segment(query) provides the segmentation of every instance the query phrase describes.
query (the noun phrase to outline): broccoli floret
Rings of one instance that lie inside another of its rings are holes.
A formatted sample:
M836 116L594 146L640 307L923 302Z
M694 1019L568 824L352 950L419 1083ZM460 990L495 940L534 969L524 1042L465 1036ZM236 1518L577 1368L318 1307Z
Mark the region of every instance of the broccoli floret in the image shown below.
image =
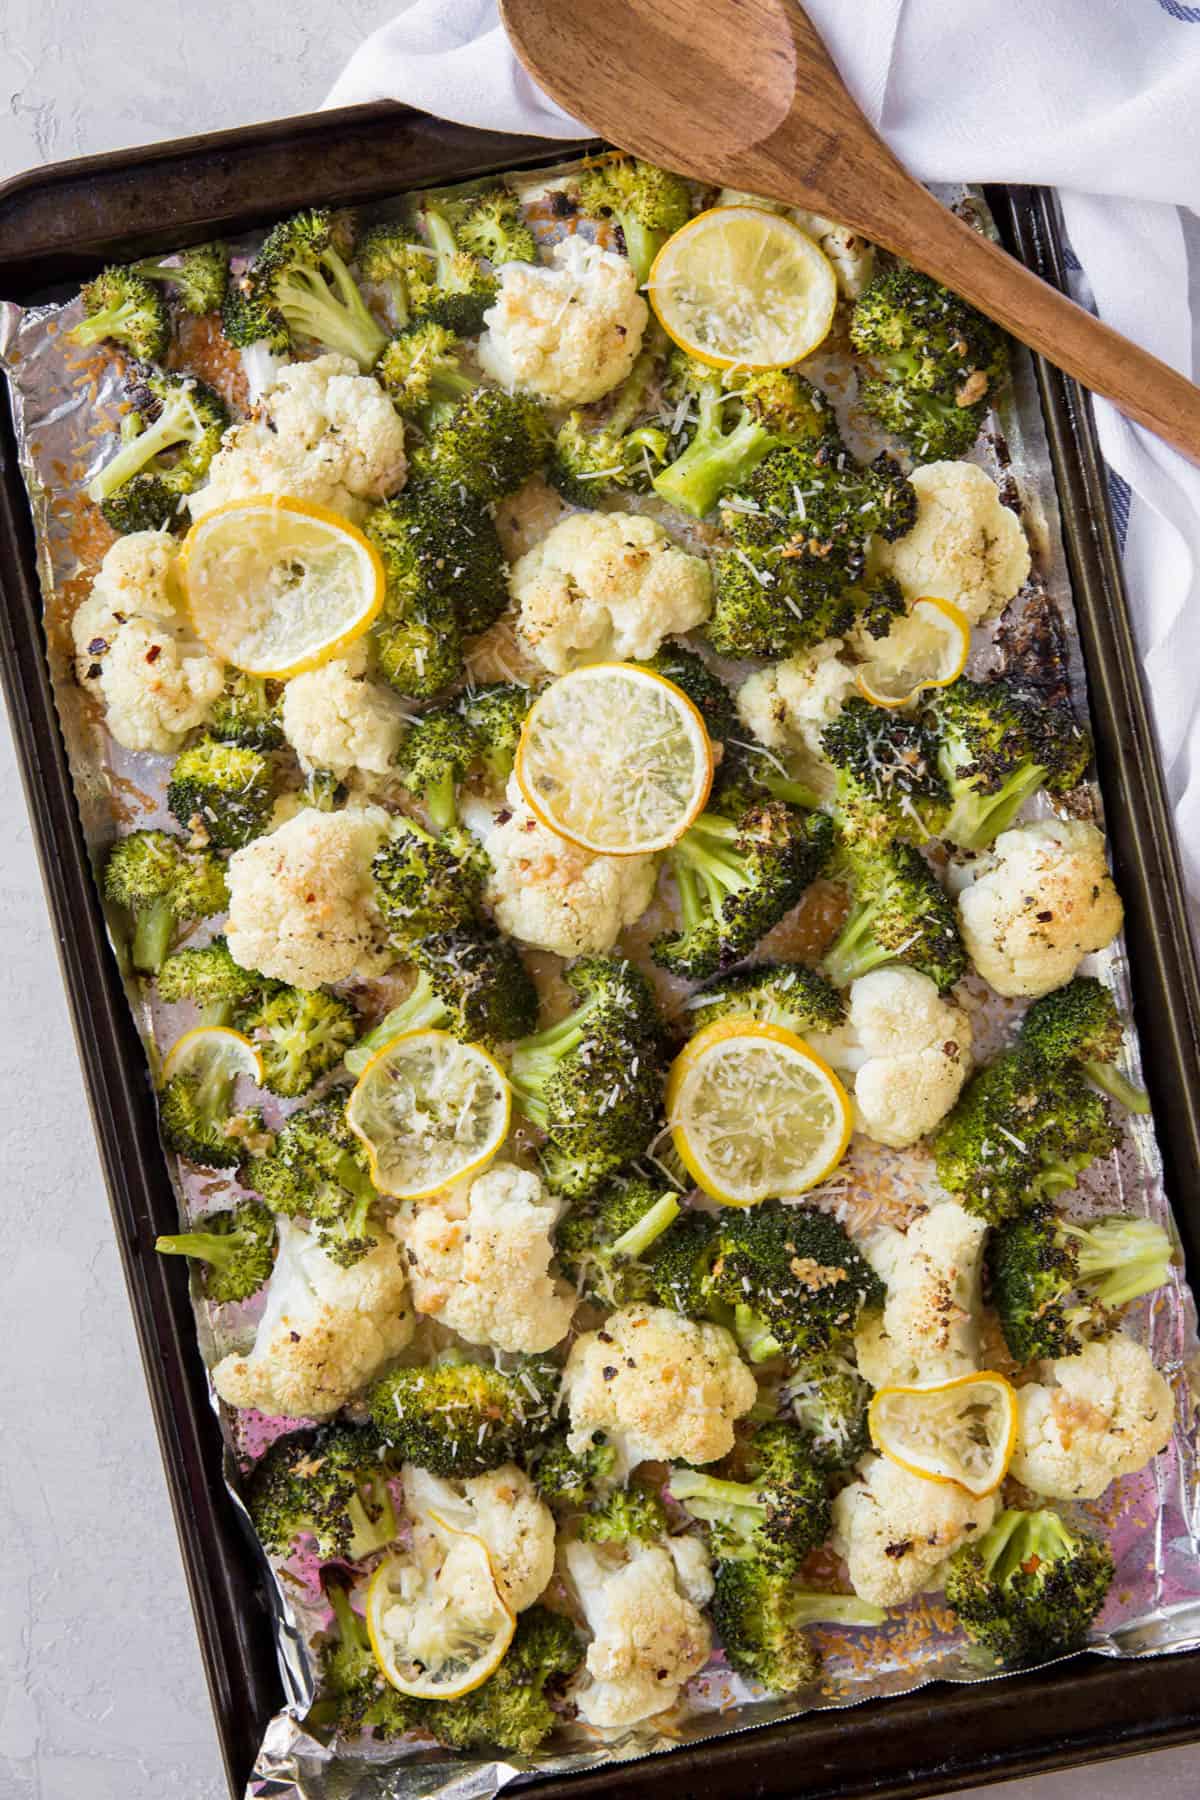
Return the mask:
M170 526L187 495L203 480L229 420L227 410L217 393L192 377L147 370L128 388L133 408L122 423L123 446L88 485L88 497L99 505L107 522L120 533Z
M451 406L477 386L471 377L462 371L459 360L460 341L454 332L430 320L408 326L392 338L380 356L375 371L377 378L390 394L399 412L408 417L419 417L432 408Z
M408 295L412 318L417 322L432 321L462 336L475 336L483 329L483 316L496 298L497 282L474 251L465 247L452 220L453 206L427 197L422 207L421 216L433 255L413 264L408 276Z
M843 841L877 847L901 839L923 842L939 834L949 808L949 793L938 767L938 744L930 728L919 720L852 695L820 735L823 755L837 772L835 810Z
M365 1399L372 1422L400 1462L412 1463L442 1477L474 1476L512 1460L523 1461L551 1431L561 1370L550 1360L522 1358L505 1370L486 1364L454 1360L426 1367L396 1369L374 1382Z
M160 1254L188 1256L205 1264L204 1289L207 1299L217 1305L243 1301L258 1291L270 1276L275 1258L276 1238L275 1220L268 1209L256 1201L246 1201L231 1209L209 1213L197 1222L199 1229L156 1237L155 1248Z
M911 530L917 516L917 493L894 460L885 453L864 468L831 436L819 441L817 451L804 444L776 449L755 468L744 494L732 498L722 511L722 524L740 543L758 548L773 546L801 563L840 569L848 580L864 573L866 541L874 534L892 541Z
M598 421L594 411L573 410L557 432L547 478L571 504L594 508L602 494L620 491L646 492L668 453L668 433L651 424L634 429L658 362L656 350L643 350L607 412Z
M1022 1021L1020 1039L1032 1052L1053 1064L1075 1060L1093 1083L1128 1110L1144 1115L1151 1109L1147 1095L1135 1087L1113 1066L1122 1049L1124 1028L1114 1000L1108 989L1095 977L1077 976L1063 987L1034 1001Z
M457 824L457 786L463 780L477 753L477 742L458 704L448 703L426 713L415 721L402 744L396 760L397 779L422 804L438 831L447 832Z
M834 562L807 562L778 547L750 549L740 546L719 550L713 558L713 609L704 629L707 641L718 655L738 660L752 658L779 659L846 633L855 623L855 589L848 587L846 571Z
M873 968L896 961L913 966L932 978L942 993L954 985L966 971L967 962L957 924L954 906L917 850L902 842L876 849L847 845L841 855L841 871L848 879L853 898L848 920L823 962L824 972L843 989Z
M160 1131L166 1147L187 1160L208 1168L235 1168L245 1157L247 1140L264 1131L261 1113L253 1108L234 1114L232 1105L237 1073L225 1067L217 1057L205 1068L186 1067L165 1082L158 1094Z
M668 1515L662 1500L646 1484L636 1483L617 1488L603 1499L593 1502L576 1524L579 1537L588 1542L624 1543L633 1540L655 1540L668 1534Z
M804 1038L811 1032L835 1031L844 1022L844 1005L839 991L817 971L798 964L765 963L732 972L708 989L702 989L687 1002L689 1032L694 1035L719 1019L728 1017L745 1018L778 1025Z
M735 369L723 373L676 352L670 364L671 391L680 398L689 397L697 412L697 426L686 449L652 483L663 500L699 518L710 512L723 492L741 486L768 453L794 443L812 458L839 442L833 415L822 393L794 370L778 369L756 372Z
M232 1017L235 1009L258 998L265 985L262 977L235 962L222 935L203 947L182 949L167 957L158 969L157 984L160 999L167 1004L190 1000L202 1009L207 1023L226 1024Z
M229 903L223 863L212 851L192 849L183 840L160 830L140 830L118 840L110 852L104 869L103 889L106 900L131 914L133 925L131 956L135 969L153 974L164 960L177 928L196 919L223 911Z
M387 1546L397 1534L398 1522L378 1442L369 1431L343 1425L316 1431L304 1431L276 1439L255 1466L247 1482L247 1509L266 1550L286 1556L299 1536L313 1537L321 1560L344 1559L356 1562Z
M734 818L716 810L703 813L668 853L679 896L682 930L656 939L650 950L656 963L687 979L703 979L740 961L797 904L806 888L824 866L832 848L833 826L826 814L800 812L779 801L765 800L736 810Z
M1107 1103L1073 1062L1051 1066L1022 1046L1007 1052L972 1077L933 1139L938 1180L967 1210L995 1225L1075 1186L1079 1174L1094 1161L1115 1149L1121 1137Z
M170 336L169 316L162 294L145 277L128 268L113 265L82 286L80 294L85 316L68 334L72 343L87 347L106 339L124 345L139 361L153 363L165 356Z
M868 1407L872 1389L849 1359L834 1350L806 1359L791 1368L780 1398L805 1434L814 1460L828 1472L839 1473L849 1469L870 1446Z
M540 1497L552 1507L574 1510L582 1508L598 1497L614 1478L618 1455L614 1447L604 1442L601 1434L596 1434L591 1445L585 1451L573 1452L568 1448L565 1434L556 1434L537 1446L530 1460L530 1473Z
M376 903L394 943L403 950L436 932L454 931L478 920L488 868L485 856L471 835L454 827L437 838L408 818L395 817L388 836L371 861Z
M780 1575L755 1561L731 1560L718 1563L714 1572L715 1590L711 1610L717 1631L732 1668L773 1693L791 1693L816 1681L820 1668L819 1655L802 1628L810 1623L828 1622L851 1626L882 1624L888 1615L881 1609L850 1595L800 1590L791 1575Z
M654 1278L649 1265L656 1247L681 1212L676 1196L637 1176L611 1182L588 1200L577 1204L557 1226L555 1242L560 1267L582 1294L602 1305L620 1307L649 1299L654 1294Z
M640 1154L654 1134L663 1082L660 1023L648 983L628 962L584 956L567 969L564 977L579 1001L562 1021L516 1043L511 1059L510 1080L519 1109L550 1139L543 1155L550 1180L559 1191L575 1198L590 1193L607 1177Z
M225 297L229 271L229 257L226 245L218 241L186 249L174 263L149 258L132 265L134 272L148 281L165 283L173 289L184 309L190 314L201 315L219 310Z
M208 735L222 742L237 744L249 749L268 751L280 748L284 741L281 712L284 683L238 671L230 674L222 693L210 711L207 727Z
M522 729L535 695L529 689L517 683L486 684L469 690L462 696L460 707L475 744L475 761L483 770L491 788L503 790L511 774Z
M733 1324L733 1311L716 1300L711 1287L711 1271L719 1253L719 1225L714 1215L689 1209L684 1211L665 1236L651 1265L654 1292L659 1304L692 1318L707 1318L731 1328Z
M999 833L1010 827L1026 800L1043 787L1056 794L1068 793L1082 778L1091 754L1091 740L1065 708L1023 699L1003 677L979 683L963 676L934 695L927 713L938 740L938 762L953 804L941 834L964 849L978 851L988 847Z
M883 1283L842 1227L832 1216L768 1201L750 1210L722 1212L716 1257L708 1274L708 1291L734 1311L736 1333L751 1361L761 1361L780 1354L800 1360L835 1347L849 1339L863 1310L882 1306L886 1296Z
M326 1570L322 1574L322 1586L333 1611L332 1633L320 1647L321 1669L318 1698L304 1723L321 1730L333 1729L349 1737L355 1736L381 1712L387 1717L390 1735L401 1735L421 1722L423 1706L387 1685L374 1656L365 1620L354 1610L346 1583L349 1578L347 1572Z
M841 600L854 609L854 628L863 631L877 641L887 637L896 621L908 613L908 605L899 583L893 576L881 573L867 573L843 592Z
M328 1093L311 1105L290 1115L280 1129L271 1152L251 1161L243 1177L277 1214L307 1220L315 1231L322 1249L336 1262L347 1268L375 1248L373 1209L378 1197L369 1175L366 1151L347 1123L344 1090Z
M635 666L647 668L673 682L699 711L711 740L718 744L736 738L741 730L733 697L723 680L713 672L696 652L668 640L653 658Z
M1010 1666L1048 1661L1082 1647L1093 1619L1102 1607L1116 1570L1109 1546L1071 1527L1057 1514L1048 1510L1029 1512L1006 1509L983 1536L960 1549L948 1562L944 1596L970 1638L992 1653L997 1662Z
M450 493L430 484L415 484L373 511L366 530L379 549L389 578L386 618L428 615L435 625L449 613L462 634L475 635L492 625L508 605L507 565L492 516L486 504L463 492Z
M1010 1352L1020 1364L1078 1354L1088 1333L1106 1326L1109 1314L1166 1282L1172 1256L1172 1243L1162 1227L1150 1219L1125 1215L1106 1216L1084 1227L1073 1223L1040 1204L1023 1216L1002 1221L988 1241L987 1260L992 1299Z
M221 309L222 331L228 343L240 351L262 351L269 357L287 356L291 350L288 329L283 320L260 295L250 293L248 275L236 276L230 274Z
M458 241L467 251L487 259L495 268L509 262L537 262L538 250L534 233L524 219L518 197L502 185L497 185L464 197L446 197L439 202L441 209L451 221Z
M1005 372L1007 357L1004 333L953 292L919 271L900 263L879 273L856 303L850 319L850 343L878 371L859 383L859 400L868 413L905 440L919 461L961 458L976 439L988 401Z
M378 671L401 695L427 699L460 677L464 665L462 637L455 603L435 565L431 568L421 551L427 520L412 496L406 495L375 509L366 523L366 533L379 551L386 577L385 603L370 632Z
M423 279L427 278L430 259L429 249L403 225L386 221L369 228L358 241L355 250L355 261L362 279L373 287L381 288L387 298L390 315L397 326L404 327L409 321L409 282L415 270Z
M237 849L262 832L268 824L274 803L274 771L267 757L258 751L205 736L181 753L172 767L167 790L167 806L179 823L196 840L224 849Z
M418 970L413 991L362 1039L346 1057L346 1069L357 1076L382 1046L405 1032L429 1029L447 1030L461 1040L494 1047L522 1036L537 1021L537 990L514 944L485 923L430 935L409 951Z
M309 208L277 224L268 235L253 262L245 282L249 307L275 325L274 338L280 325L292 345L299 339L351 357L365 373L373 368L387 342L387 334L372 316L335 242L335 226L330 212Z
M252 1002L239 1008L235 1019L239 1029L253 1040L264 1062L264 1087L281 1096L292 1097L305 1093L324 1074L338 1065L357 1036L357 1018L351 1002L330 992L272 985Z
M425 1710L422 1721L442 1745L461 1750L500 1750L526 1756L531 1755L555 1727L558 1717L550 1703L582 1660L583 1649L570 1619L537 1604L520 1614L512 1644L499 1667L484 1684L453 1702L436 1702Z
M673 1468L670 1473L669 1492L692 1516L707 1523L714 1556L718 1561L745 1559L781 1574L794 1572L807 1554L826 1541L831 1529L831 1512L826 1474L813 1462L805 1435L795 1425L779 1422L761 1426L737 1445L732 1455L710 1469Z
M586 164L577 176L578 201L582 211L591 218L613 218L620 234L620 242L641 287L646 281L656 254L668 237L689 221L692 207L691 194L685 179L644 160L617 153Z
M465 492L484 502L497 501L521 487L546 461L550 442L548 425L540 404L530 395L511 395L499 389L481 387L463 399L444 423L440 423L418 463L419 471L444 491Z

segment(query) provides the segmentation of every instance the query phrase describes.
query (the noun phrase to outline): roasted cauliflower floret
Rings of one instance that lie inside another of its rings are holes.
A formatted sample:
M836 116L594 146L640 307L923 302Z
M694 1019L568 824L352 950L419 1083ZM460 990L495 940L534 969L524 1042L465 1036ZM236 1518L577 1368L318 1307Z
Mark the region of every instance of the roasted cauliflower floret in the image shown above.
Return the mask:
M1040 1365L1043 1380L1019 1388L1019 1434L1009 1473L1043 1497L1077 1500L1098 1499L1114 1479L1138 1471L1168 1445L1174 1425L1174 1400L1170 1385L1153 1363L1147 1349L1119 1331L1086 1344L1080 1353Z
M227 864L230 902L226 936L230 953L241 966L306 989L381 972L392 958L374 901L370 864L386 830L386 815L374 809L354 808L328 813L307 806L284 823L237 851Z
M656 521L638 514L581 512L568 515L514 565L511 574L511 591L519 608L518 631L535 658L557 675L586 662L653 658L667 636L685 633L705 621L711 608L711 576L707 562L680 549Z
M883 1607L900 1606L928 1587L938 1585L939 1570L956 1550L990 1528L998 1506L994 1496L975 1499L959 1486L922 1479L880 1456L869 1455L859 1464L858 1477L833 1500L834 1549L846 1559L851 1586L861 1599Z
M573 1344L565 1370L563 1391L570 1418L569 1446L578 1452L588 1448L596 1431L617 1447L619 1458L627 1470L648 1459L704 1464L727 1454L734 1443L733 1422L749 1410L757 1397L756 1379L741 1358L733 1337L721 1326L693 1321L665 1308L632 1307L610 1314L601 1330L586 1333Z
M216 1391L228 1404L288 1418L325 1419L336 1413L411 1341L414 1324L399 1247L388 1237L349 1268L334 1262L308 1233L287 1218L277 1220L278 1252L268 1285L266 1308L258 1324L253 1348L246 1355L228 1354L211 1372Z
M896 1148L905 1148L931 1132L955 1103L971 1066L972 1027L964 1010L940 995L934 982L924 973L901 964L875 969L851 983L847 1023L833 1033L818 1036L814 1045L847 1079L853 1078L856 1128L875 1141Z
M194 519L227 502L262 495L283 495L326 506L359 523L370 505L401 489L407 472L403 422L383 388L348 356L328 353L308 362L285 364L250 419L232 428L210 466L208 482L189 499Z
M485 373L508 390L535 393L557 405L578 406L598 399L627 378L640 349L649 314L627 259L572 235L554 247L552 264L513 262L500 268L497 300L484 316L485 330L478 343L479 359Z
M974 624L993 614L1013 598L1028 577L1031 565L1029 546L1017 515L1002 503L996 484L976 465L958 461L929 463L913 470L909 478L918 496L918 515L912 531L893 543L876 545L880 565L896 577L909 600L932 595L954 602Z
M1122 928L1123 908L1106 864L1104 835L1090 822L1054 819L1023 825L999 834L990 854L975 863L975 879L959 894L958 909L964 945L979 972L1000 995L1038 997L1065 984L1074 975L1084 957L1107 946Z
M864 1246L870 1262L888 1287L884 1310L864 1315L854 1335L859 1372L875 1387L952 1379L978 1369L983 1249L987 1224L951 1201L926 1211L903 1232L885 1226Z
M282 720L283 732L306 770L328 770L341 781L356 770L379 776L388 773L406 728L406 715L396 695L366 677L366 654L360 643L343 659L336 659L290 680L283 691Z
M425 1202L405 1210L396 1221L396 1230L405 1250L415 1308L472 1343L507 1351L532 1353L548 1350L567 1334L576 1302L576 1290L550 1270L554 1251L551 1236L560 1208L535 1173L498 1162L472 1183L467 1196L455 1192L436 1202Z
M564 1559L567 1573L579 1597L592 1638L585 1660L585 1671L571 1689L582 1719L593 1726L610 1729L626 1728L659 1714L675 1702L684 1684L705 1666L713 1643L709 1626L680 1579L676 1562L664 1545L634 1540L622 1550L578 1541L567 1546Z
M823 760L821 737L824 728L837 716L846 700L857 691L852 667L838 657L844 641L834 637L811 650L766 666L749 677L737 691L737 710L742 721L760 742L774 751L803 753L814 759Z
M415 1521L434 1511L447 1525L479 1536L487 1547L503 1599L513 1612L523 1611L539 1598L553 1575L555 1556L555 1521L548 1507L540 1500L528 1474L510 1462L482 1475L455 1481L439 1477L410 1463L402 1469L406 1511Z

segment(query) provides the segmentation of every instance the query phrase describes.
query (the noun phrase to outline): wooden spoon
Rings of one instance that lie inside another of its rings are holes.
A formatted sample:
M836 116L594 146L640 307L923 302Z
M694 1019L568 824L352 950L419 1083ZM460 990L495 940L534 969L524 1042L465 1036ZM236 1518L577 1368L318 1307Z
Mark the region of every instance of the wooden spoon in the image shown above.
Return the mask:
M1198 463L1200 459L1200 389L1073 303L945 209L903 168L858 110L814 28L795 0L500 0L500 12L517 55L537 82L566 110L619 147L694 177L761 194L839 220L946 283L1018 338Z

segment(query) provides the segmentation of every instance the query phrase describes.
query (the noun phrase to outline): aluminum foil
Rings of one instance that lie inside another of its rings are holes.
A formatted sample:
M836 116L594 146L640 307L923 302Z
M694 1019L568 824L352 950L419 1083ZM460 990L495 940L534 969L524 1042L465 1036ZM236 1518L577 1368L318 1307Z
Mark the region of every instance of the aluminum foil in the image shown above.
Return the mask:
M246 1795L271 1800L482 1800L521 1780L669 1751L677 1746L911 1690L935 1680L966 1682L1001 1679L963 1640L937 1593L923 1595L874 1630L814 1628L824 1658L820 1687L798 1699L763 1698L715 1657L671 1712L623 1734L607 1736L568 1721L536 1758L506 1762L465 1759L416 1743L330 1746L308 1733L301 1722L313 1699L314 1639L327 1623L311 1561L299 1555L268 1569L286 1707L269 1723ZM100 852L119 828L161 820L168 759L124 752L107 737L95 706L73 678L69 623L111 539L83 490L110 450L121 403L120 360L103 349L80 351L65 340L78 302L25 307L0 302L0 362L10 382L20 460L34 518L54 690L85 835L92 852ZM1200 1365L1195 1306L1179 1258L1168 1285L1133 1309L1124 1327L1147 1344L1178 1392L1174 1441L1152 1465L1077 1512L1110 1538L1118 1572L1091 1647L1110 1657L1143 1657L1200 1646L1200 1510L1194 1396ZM1060 533L1057 497L1029 358L1018 350L1012 386L974 454L1020 513L1033 550L1034 575L1000 622L976 634L972 670L1019 663L1052 685L1065 681L1081 713L1086 709L1086 685ZM836 1177L814 1196L860 1233L884 1219L902 1220L921 1204L932 1177L925 1154L884 1152L857 1139ZM1171 1223L1152 1123L1130 1116L1121 1150L1086 1174L1071 1202L1073 1214L1125 1209ZM281 1422L227 1413L214 1398L226 1440L226 1479L238 1507L239 1468L283 1428ZM257 1310L253 1303L214 1315L196 1291L197 1336L207 1364L246 1337ZM973 978L965 986L979 1053L986 1058L1002 1039L1014 1012ZM828 387L855 447L869 450L846 380L846 360L835 351L812 358L811 374ZM192 1217L229 1192L228 1182L174 1169L183 1217ZM156 1018L132 985L129 997L150 1058L177 1033L169 1009ZM1125 949L1120 941L1089 964L1110 982L1127 1017L1129 988ZM940 196L992 230L980 194L958 189ZM192 348L213 354L203 326L185 322L181 362ZM231 362L220 384L232 400L245 399ZM518 180L528 192L545 186L559 171ZM1100 820L1101 798L1094 790L1084 802ZM1131 1075L1138 1077L1138 1047L1131 1045Z

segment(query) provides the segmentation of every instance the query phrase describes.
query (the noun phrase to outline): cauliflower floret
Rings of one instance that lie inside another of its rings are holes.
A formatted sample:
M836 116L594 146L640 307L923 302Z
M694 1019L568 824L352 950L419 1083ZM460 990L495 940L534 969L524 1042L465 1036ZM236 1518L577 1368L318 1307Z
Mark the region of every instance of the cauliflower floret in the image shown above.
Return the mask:
M266 1304L250 1353L228 1355L211 1371L216 1392L229 1404L287 1418L325 1419L333 1416L409 1343L415 1327L399 1247L388 1237L354 1265L344 1269L328 1257L314 1238L287 1218L277 1220L278 1254L268 1285Z
M327 813L308 806L281 825L232 854L227 868L230 902L226 936L232 957L243 967L309 990L351 977L379 974L393 959L374 903L370 864L386 830L387 816L377 809L356 807Z
M651 658L668 635L685 633L705 621L711 608L711 575L707 562L677 547L659 523L639 514L578 512L566 516L512 567L510 588L519 608L518 630L537 660L557 675L586 662Z
M903 965L875 969L851 984L847 1024L834 1033L813 1035L814 1046L844 1075L853 1077L856 1128L875 1141L894 1148L907 1147L932 1131L956 1101L971 1066L972 1029L969 1018L956 1004L940 996L934 982L925 974Z
M224 685L224 667L188 634L176 610L178 541L165 531L135 533L119 538L106 554L87 599L79 607L72 622L77 677L83 687L98 691L105 705L109 730L118 743L131 750L174 754L189 731L203 723Z
M1017 514L1002 504L997 487L980 467L965 462L951 461L918 466L909 477L920 501L914 529L894 543L876 545L879 563L897 578L909 600L932 595L954 602L974 624L1000 609L1017 593L1029 575L1031 564L1029 547Z
M924 1381L949 1380L978 1369L983 1250L987 1224L951 1201L923 1213L904 1233L885 1226L863 1246L871 1264L887 1286L884 1310L863 1316L855 1333L856 1357L861 1374L875 1387Z
M514 796L511 784L508 804L498 813L467 803L463 816L480 837L491 865L484 896L501 930L527 944L568 958L611 950L622 930L643 915L653 895L657 872L654 857L639 855L619 857L592 854L542 826Z
M402 487L406 476L404 425L384 390L372 376L361 374L352 358L328 353L309 362L285 364L250 419L232 428L210 466L208 482L189 499L194 519L229 501L260 495L285 495L326 506L355 521L362 521L369 503L385 498Z
M802 752L815 759L822 759L821 733L838 714L847 698L856 691L853 669L838 657L844 641L836 638L780 662L770 664L750 676L737 691L737 708L741 720L760 742L771 749L784 752Z
M1004 997L1038 997L1068 982L1084 957L1107 946L1122 928L1123 908L1106 864L1104 835L1090 822L1054 819L1019 826L998 835L990 855L974 864L974 878L959 895L958 910L964 944L979 973Z
M711 1650L711 1631L705 1618L678 1583L676 1563L666 1547L634 1541L622 1555L607 1547L575 1542L565 1549L566 1570L578 1594L592 1638L585 1660L585 1670L571 1687L581 1717L594 1727L625 1729L661 1712L675 1703L684 1684L705 1666Z
M687 1598L698 1607L706 1606L713 1596L715 1585L707 1543L701 1536L689 1533L666 1539L666 1547L674 1563L677 1583Z
M936 1576L945 1562L962 1544L984 1533L994 1521L998 1502L994 1495L976 1499L955 1484L929 1481L904 1470L883 1457L870 1454L859 1463L857 1477L833 1502L833 1547L847 1562L850 1582L858 1597L882 1607L900 1606L929 1586L941 1585Z
M563 1392L570 1418L569 1446L577 1452L587 1448L598 1430L615 1446L626 1470L648 1459L704 1464L727 1454L734 1443L733 1421L751 1408L758 1394L754 1376L739 1355L734 1338L720 1326L692 1321L668 1309L633 1307L610 1314L602 1330L583 1334L573 1345L564 1371Z
M360 643L346 658L333 660L312 671L292 678L285 686L282 704L282 730L306 770L327 769L342 781L355 770L382 776L388 773L406 728L407 716L397 696L366 678L366 652Z
M551 1272L553 1249L551 1235L561 1208L545 1193L538 1175L501 1162L473 1181L466 1197L459 1194L404 1210L394 1225L407 1254L410 1283L417 1312L432 1316L469 1342L507 1351L534 1353L548 1350L568 1333L577 1298L574 1288Z
M640 349L649 313L628 260L573 235L554 246L552 265L513 262L500 267L498 299L484 316L485 330L477 346L483 371L505 388L535 393L558 405L582 405L598 399L627 378Z
M1138 1471L1168 1445L1175 1421L1172 1389L1143 1346L1119 1332L1086 1344L1080 1354L1041 1364L1043 1381L1020 1387L1018 1438L1009 1473L1042 1497L1076 1500L1097 1500L1114 1479Z
M514 1464L506 1464L481 1476L452 1482L413 1465L405 1465L402 1474L406 1510L412 1519L422 1519L432 1510L450 1526L479 1536L487 1547L503 1599L512 1611L520 1612L538 1600L553 1575L555 1556L555 1521L548 1507L540 1500L529 1477Z

